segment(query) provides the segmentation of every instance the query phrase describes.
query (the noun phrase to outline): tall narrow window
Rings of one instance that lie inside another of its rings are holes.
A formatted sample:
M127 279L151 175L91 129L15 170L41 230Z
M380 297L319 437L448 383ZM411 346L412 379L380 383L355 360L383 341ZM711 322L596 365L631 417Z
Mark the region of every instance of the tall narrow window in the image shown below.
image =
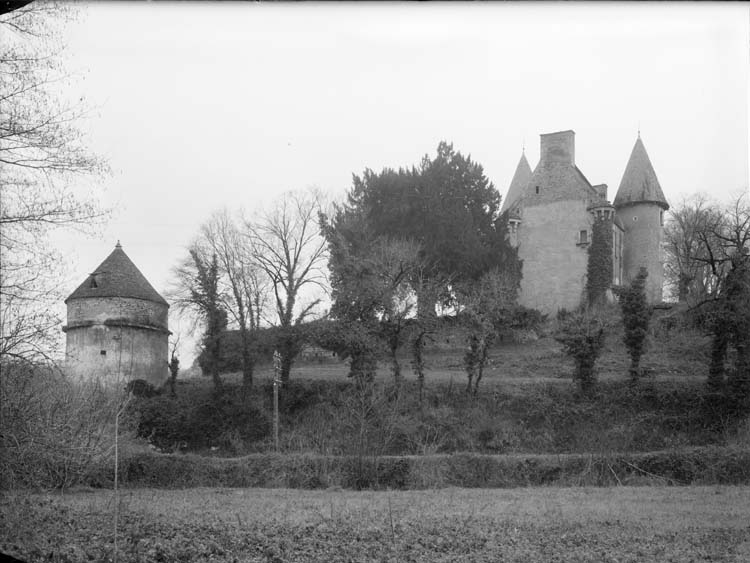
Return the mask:
M660 211L660 226L664 226L664 210Z
M580 244L584 244L588 243L588 234L587 230L581 230L579 234L579 242Z
M536 189L536 194L539 194L540 193L540 189L539 186L536 186L535 191Z

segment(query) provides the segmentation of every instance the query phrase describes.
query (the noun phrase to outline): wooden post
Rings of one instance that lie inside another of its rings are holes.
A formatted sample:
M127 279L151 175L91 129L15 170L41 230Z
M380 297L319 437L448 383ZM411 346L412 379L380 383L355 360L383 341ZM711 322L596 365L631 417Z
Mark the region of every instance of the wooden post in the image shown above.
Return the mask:
M273 421L274 443L275 452L279 452L279 386L281 382L279 378L281 369L281 357L278 351L275 351L273 357L274 372L273 387L274 416Z

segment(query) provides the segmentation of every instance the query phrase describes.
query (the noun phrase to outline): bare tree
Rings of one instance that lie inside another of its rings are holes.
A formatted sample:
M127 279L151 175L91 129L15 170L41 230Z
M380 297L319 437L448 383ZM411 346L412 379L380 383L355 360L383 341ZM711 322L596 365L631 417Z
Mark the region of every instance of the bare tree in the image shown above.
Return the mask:
M712 299L703 303L709 307L709 326L713 334L712 348L708 382L709 391L720 391L724 386L725 363L728 349L732 346L736 353L734 369L730 373L729 383L731 392L735 399L743 401L750 399L750 202L747 193L742 193L729 205L725 207L720 215L698 233L705 254L700 259L718 280L718 288Z
M169 383L170 387L170 395L175 398L176 394L176 381L180 367L180 363L178 355L178 350L180 345L181 335L178 333L173 333L174 337L170 339L169 347L170 349L170 359L168 365L170 373Z
M50 233L60 228L72 227L84 230L107 215L84 187L86 177L96 179L108 170L105 163L87 149L84 136L77 125L86 115L81 106L65 105L54 88L66 75L62 62L61 26L75 14L67 3L33 2L0 16L0 315L3 319L0 329L0 358L11 356L29 359L45 357L54 341L53 331L60 322L50 306L61 299L58 290L60 257L49 242Z
M265 305L267 286L263 278L257 261L252 253L253 247L240 231L226 209L213 214L209 220L200 229L200 240L217 258L221 283L225 286L221 293L226 309L232 317L239 330L242 346L243 387L248 388L252 386L255 357L252 347L253 333L260 328L260 317Z
M321 299L312 299L305 303L301 303L303 291L314 286L325 290L326 242L319 230L318 218L323 204L322 195L318 190L311 189L306 191L285 193L270 209L261 212L253 219L245 222L246 234L253 249L252 254L257 264L269 279L273 295L277 321L281 329L279 348L281 356L281 380L287 383L292 364L301 347L301 341L294 328L305 320L319 303Z
M711 234L722 221L723 213L717 204L711 201L704 194L697 194L672 207L665 229L665 242L664 247L666 256L665 269L666 279L680 302L686 302L693 306L716 294L720 280L726 275L726 265L716 263L716 270L705 260L718 249L718 241Z

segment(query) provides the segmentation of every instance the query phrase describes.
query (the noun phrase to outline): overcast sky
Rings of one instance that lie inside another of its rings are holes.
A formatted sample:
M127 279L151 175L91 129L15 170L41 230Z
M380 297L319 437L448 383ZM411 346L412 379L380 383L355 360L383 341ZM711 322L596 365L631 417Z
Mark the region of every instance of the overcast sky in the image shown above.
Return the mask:
M576 131L576 163L592 183L608 183L612 200L639 130L668 201L674 201L701 190L721 198L748 186L748 77L750 8L744 3L663 4L513 3L409 4L91 3L69 30L68 67L84 78L73 82L70 93L95 108L89 125L92 149L108 158L115 174L105 182L102 201L117 211L99 239L63 236L57 238L69 261L71 292L113 248L117 239L159 292L170 284L170 271L210 212L221 207L254 209L285 191L313 186L341 196L351 184L351 173L415 164L445 139L480 163L501 194L505 194L524 145L532 168L539 158L539 134L566 129Z

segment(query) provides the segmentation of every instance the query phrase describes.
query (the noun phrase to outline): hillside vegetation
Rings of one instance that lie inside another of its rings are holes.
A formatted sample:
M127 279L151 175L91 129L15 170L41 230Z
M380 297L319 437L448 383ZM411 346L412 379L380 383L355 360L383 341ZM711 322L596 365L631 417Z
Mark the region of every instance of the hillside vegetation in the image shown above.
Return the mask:
M573 367L550 337L524 343L501 343L492 350L492 361L476 398L466 393L461 350L434 343L429 353L426 389L421 402L414 377L408 374L399 390L393 385L387 365L380 365L375 386L365 392L346 376L347 364L330 359L296 365L290 382L280 392L280 452L328 455L418 455L461 452L489 454L544 454L634 452L723 444L736 439L737 418L717 411L704 392L707 340L698 334L683 332L653 340L643 363L647 375L634 386L627 379L628 359L617 337L611 337L600 363L599 384L595 396L582 397L570 378ZM163 452L195 452L221 457L273 451L271 369L267 367L258 373L256 386L243 397L239 376L224 376L228 391L217 399L208 380L198 377L178 381L176 398L165 394L135 401L130 412L136 433Z

